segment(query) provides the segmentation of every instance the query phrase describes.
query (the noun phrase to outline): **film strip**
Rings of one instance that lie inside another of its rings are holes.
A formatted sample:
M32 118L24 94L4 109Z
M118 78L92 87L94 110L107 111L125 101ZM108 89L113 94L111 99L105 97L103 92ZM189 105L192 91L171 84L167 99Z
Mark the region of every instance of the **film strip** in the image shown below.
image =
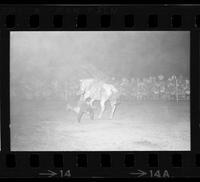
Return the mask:
M79 177L100 178L118 177L123 178L154 178L199 177L200 167L200 145L198 140L200 136L199 107L199 47L200 9L198 5L78 5L0 5L0 11L1 101L1 141L0 164L0 177L81 178ZM67 110L66 106L73 97L77 98L83 96L83 102L87 107L83 106L83 114L88 115L88 107L93 110L90 100L100 101L100 105L94 103L95 116L94 121L86 116L78 121L76 115L82 110L82 105L78 105L78 112L75 107L68 106L72 111ZM104 99L111 102L111 109L115 109L116 96L113 88L120 92L120 105L112 119L108 119L107 115L97 118L96 113L104 110L105 105ZM77 87L81 87L77 81L88 78L96 80L90 89L86 89L77 96ZM190 80L190 91L186 85ZM158 75L156 82L151 81ZM105 91L112 91L111 96ZM173 62L167 61L173 58ZM150 87L144 87L150 83ZM164 91L161 89L164 83ZM168 90L169 86L173 91ZM171 75L174 71L175 75Z

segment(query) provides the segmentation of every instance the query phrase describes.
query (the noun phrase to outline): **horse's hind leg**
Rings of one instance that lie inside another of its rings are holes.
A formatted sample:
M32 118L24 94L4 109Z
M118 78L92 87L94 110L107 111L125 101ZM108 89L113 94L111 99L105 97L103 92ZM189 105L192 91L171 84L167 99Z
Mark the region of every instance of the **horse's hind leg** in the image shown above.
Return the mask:
M116 103L115 102L111 102L111 110L110 119L113 119L114 113L116 109Z
M93 120L94 120L94 112L92 108L89 109L90 119Z
M82 117L84 113L85 112L80 111L82 112L79 112L77 117L79 124L80 122Z
M90 107L93 108L94 108L93 104L94 100L92 98L89 103Z
M105 101L101 101L100 103L101 109L100 113L98 117L100 120L102 117L103 113L105 109Z

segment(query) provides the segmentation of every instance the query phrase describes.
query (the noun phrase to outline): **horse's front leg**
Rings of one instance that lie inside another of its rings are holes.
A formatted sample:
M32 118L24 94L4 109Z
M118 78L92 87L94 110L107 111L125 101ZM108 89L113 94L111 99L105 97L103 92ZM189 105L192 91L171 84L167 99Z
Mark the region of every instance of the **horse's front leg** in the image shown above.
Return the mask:
M116 103L111 103L111 110L110 119L113 119L114 113L116 109Z
M93 108L94 108L93 104L94 100L92 98L89 103L90 107Z
M105 109L105 101L101 101L100 103L101 109L100 113L98 117L100 120L102 117L103 113Z

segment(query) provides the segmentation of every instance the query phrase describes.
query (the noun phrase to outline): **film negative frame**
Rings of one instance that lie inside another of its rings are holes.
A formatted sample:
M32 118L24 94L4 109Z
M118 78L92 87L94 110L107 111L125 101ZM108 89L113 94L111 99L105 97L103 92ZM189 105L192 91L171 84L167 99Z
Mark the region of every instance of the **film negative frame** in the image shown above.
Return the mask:
M200 26L200 6L190 5L172 5L170 6L164 5L69 5L0 5L0 26L1 86L1 141L0 164L0 177L29 177L60 178L78 178L82 177L97 178L115 177L124 178L142 177L149 178L188 177L199 177L200 167L200 146L199 141L200 135L199 110L199 68L200 48L199 44L200 38L199 34ZM29 31L120 31L134 31L139 30L152 31L175 30L180 31L185 30L190 31L190 65L191 87L191 151L129 151L119 152L115 151L89 152L39 152L12 152L10 149L10 131L9 127L10 121L9 89L10 35L10 31L23 31Z

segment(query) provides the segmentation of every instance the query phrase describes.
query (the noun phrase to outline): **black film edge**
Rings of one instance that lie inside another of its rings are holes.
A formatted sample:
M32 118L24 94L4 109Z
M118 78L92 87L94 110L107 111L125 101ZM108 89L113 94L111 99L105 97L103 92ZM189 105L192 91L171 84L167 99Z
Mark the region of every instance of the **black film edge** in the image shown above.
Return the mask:
M199 177L200 163L200 146L198 140L200 136L199 109L199 45L200 11L199 6L191 5L150 5L29 5L0 5L1 107L1 141L0 164L0 177L74 178L79 177L100 178L105 177L144 178Z

